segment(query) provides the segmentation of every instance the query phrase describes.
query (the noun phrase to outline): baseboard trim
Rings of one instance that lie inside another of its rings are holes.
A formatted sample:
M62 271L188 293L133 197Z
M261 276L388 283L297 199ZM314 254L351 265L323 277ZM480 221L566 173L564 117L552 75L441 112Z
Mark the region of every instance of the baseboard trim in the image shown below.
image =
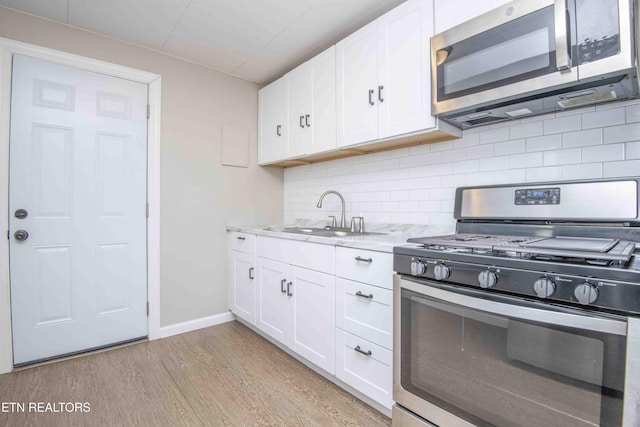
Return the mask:
M189 332L208 327L228 322L235 320L235 316L230 312L228 312L192 320L171 325L165 326L160 328L160 338L165 338L176 335Z

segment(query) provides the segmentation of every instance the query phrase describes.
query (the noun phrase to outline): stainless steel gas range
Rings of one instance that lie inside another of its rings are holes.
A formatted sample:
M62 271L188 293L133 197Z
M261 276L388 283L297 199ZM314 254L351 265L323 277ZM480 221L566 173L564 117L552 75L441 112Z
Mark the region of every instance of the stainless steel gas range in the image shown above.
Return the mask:
M394 247L394 269L397 273L394 285L394 426L434 425L443 426L640 426L640 178L457 188L455 204L456 234L410 239L415 245Z

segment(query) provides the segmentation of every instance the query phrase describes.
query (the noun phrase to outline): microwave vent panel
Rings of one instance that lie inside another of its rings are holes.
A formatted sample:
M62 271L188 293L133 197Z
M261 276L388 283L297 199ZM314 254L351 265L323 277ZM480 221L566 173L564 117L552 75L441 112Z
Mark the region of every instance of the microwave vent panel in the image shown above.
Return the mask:
M566 98L560 101L558 101L558 105L562 108L570 108L582 106L591 104L599 102L611 101L617 98L616 91L607 91L609 92L596 93L592 93L580 96Z

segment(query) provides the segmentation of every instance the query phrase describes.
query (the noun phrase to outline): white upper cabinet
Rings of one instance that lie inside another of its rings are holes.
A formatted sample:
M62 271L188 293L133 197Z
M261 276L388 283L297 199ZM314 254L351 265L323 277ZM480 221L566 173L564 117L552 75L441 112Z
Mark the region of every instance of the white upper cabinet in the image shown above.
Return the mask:
M265 87L259 91L259 164L268 164L283 159L285 155L285 149L288 145L289 130L288 121L288 94L287 80L285 76Z
M493 9L509 2L511 0L484 0L480 1L474 0L434 0L435 20L435 34L439 33L451 28Z
M431 117L430 100L429 44L429 38L433 33L432 0L409 0L338 43L336 47L336 63L338 148L423 130L435 127L435 118Z
M284 158L293 158L305 155L318 153L336 148L335 83L335 47L333 46L322 53L288 73L286 77L288 81L289 117L290 130Z

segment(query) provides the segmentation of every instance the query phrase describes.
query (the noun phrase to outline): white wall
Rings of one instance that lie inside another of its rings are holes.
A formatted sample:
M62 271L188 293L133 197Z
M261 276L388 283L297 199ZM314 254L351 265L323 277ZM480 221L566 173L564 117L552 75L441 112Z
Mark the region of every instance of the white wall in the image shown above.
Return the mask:
M338 199L328 195L322 209L315 208L319 196L324 190L333 189L342 192L347 202L346 208L348 218L362 212L366 222L378 222L432 224L452 224L454 190L457 186L581 179L640 175L640 101L636 100L541 116L465 131L462 139L412 147L285 169L285 223L293 222L297 218L322 219L339 211Z
M282 222L283 185L282 170L257 167L257 85L157 52L74 28L6 9L0 8L0 36L155 73L162 76L161 209L161 325L165 326L227 312L226 224L278 223ZM221 141L223 124L241 127L249 131L250 145L249 168L238 168L221 166Z

